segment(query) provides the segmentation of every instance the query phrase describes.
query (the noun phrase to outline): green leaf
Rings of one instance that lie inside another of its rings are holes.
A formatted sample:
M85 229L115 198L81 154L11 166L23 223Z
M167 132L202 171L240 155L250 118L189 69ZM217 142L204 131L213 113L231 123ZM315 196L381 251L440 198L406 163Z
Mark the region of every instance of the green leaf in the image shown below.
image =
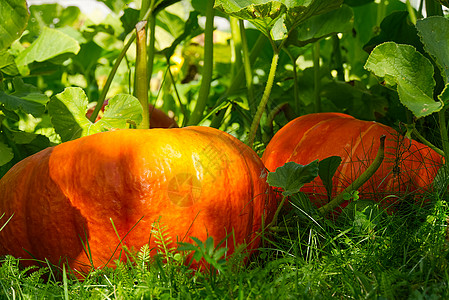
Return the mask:
M438 94L438 99L444 103L444 105L449 105L449 83L447 84L446 84L441 94L439 96Z
M229 1L223 0L217 0L214 6L229 15L251 22L254 26L266 35L270 37L274 40L281 40L285 38L289 32L296 28L302 23L314 16L329 12L340 7L344 0L303 0L275 1L257 0L259 1L233 0Z
M344 0L344 4L346 4L350 6L359 6L374 2L374 0Z
M142 116L142 109L137 99L130 95L117 95L110 99L103 116L98 122L92 123L86 116L88 101L87 97L81 88L69 87L52 98L48 106L49 113L56 132L60 135L63 142L71 140L96 133L113 129L125 129L129 123L140 124Z
M113 97L109 100L108 104L105 108L104 116L97 122L95 124L96 127L100 127L101 131L120 128L127 128L127 125L131 124L136 125L140 124L142 120L142 108L140 103L136 97L126 94L120 94Z
M15 91L11 94L7 94L0 90L0 103L4 104L7 109L12 110L21 110L26 113L31 114L36 117L41 116L45 111L45 106L49 100L49 99L46 95L41 93L37 88L29 84L24 84L22 80L16 77L13 81Z
M8 51L4 50L3 50L1 51L0 52L0 71L8 75L13 76L20 74L16 66L13 55L11 55Z
M301 24L312 17L332 11L340 7L344 0L292 0L285 2L288 10L286 17L285 24L288 31L297 28Z
M88 134L82 131L84 128L88 128L92 126L92 124L85 116L87 110L88 100L84 92L81 88L69 87L62 92L52 97L48 105L48 110L56 132L60 135L62 142L64 142L72 140Z
M134 0L100 0L98 1L102 2L109 8L117 14L121 12L127 4L131 3Z
M318 174L324 185L326 189L328 196L330 200L332 189L332 179L340 164L341 164L342 158L338 156L331 156L320 161L318 165L319 169L318 170Z
M371 53L365 65L366 69L374 73L376 76L384 78L386 85L397 88L398 93L401 103L405 106L418 118L427 116L442 109L443 105L442 101L434 101L433 96L433 91L435 86L435 82L433 78L434 71L433 66L430 61L421 54L415 50L415 48L409 45L402 45L391 42L387 42L376 47Z
M298 192L303 185L315 179L318 175L318 160L316 160L306 165L298 164L294 162L288 162L282 166L277 168L274 172L269 172L268 174L267 181L270 186L282 188L284 196L289 196Z
M58 57L59 55L70 53L77 54L80 49L79 43L74 39L66 34L58 30L45 27L40 36L27 48L16 57L16 63L22 75L28 75L29 72L28 65L33 62L41 62Z
M350 31L353 27L353 13L351 8L347 6L342 6L341 8L316 16L314 16L307 20L294 30L289 39L289 43L301 47L325 37L341 32L345 32Z
M202 30L198 23L198 12L192 11L189 16L186 22L182 20L178 17L165 12L161 12L160 15L166 16L164 19L158 18L158 23L156 24L160 27L165 26L167 32L170 32L171 36L175 38L167 46L159 52L163 54L168 58L174 54L176 47L184 41L189 39L200 34ZM183 25L179 27L179 31L173 29L173 24L178 24L178 23ZM162 46L160 43L158 47Z
M29 14L26 1L24 0L2 0L0 3L0 50L8 48L15 40L19 38L25 29L27 25Z
M445 83L449 83L449 20L443 17L435 16L423 19L417 20L416 27L423 43L426 51L434 58L443 75L444 74Z
M254 26L266 35L269 36L272 29L281 16L287 11L287 7L282 2L261 0L257 1L237 0L217 0L215 3L215 7L229 15L251 22Z
M3 166L14 158L14 155L11 148L7 145L4 143L0 141L0 166Z
M406 44L414 46L419 52L423 52L423 46L418 36L416 27L409 21L409 13L406 11L395 11L383 19L380 25L380 33L369 40L363 47L364 51L371 52L376 46L385 42L395 42L399 44Z

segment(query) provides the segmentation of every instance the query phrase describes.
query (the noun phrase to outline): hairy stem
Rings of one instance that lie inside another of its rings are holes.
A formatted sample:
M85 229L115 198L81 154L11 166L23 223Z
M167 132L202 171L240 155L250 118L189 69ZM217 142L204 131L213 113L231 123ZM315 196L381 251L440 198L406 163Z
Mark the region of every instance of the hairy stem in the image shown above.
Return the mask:
M385 154L385 142L386 136L384 135L380 137L380 145L376 156L374 160L366 170L356 179L341 193L325 205L319 208L318 210L322 215L326 215L331 212L345 201L344 199L344 195L351 192L359 189L364 183L368 181L381 165L383 161Z
M269 74L268 78L262 98L260 102L255 116L251 125L249 135L248 144L251 148L255 139L256 133L260 123L261 118L269 99L274 81L279 57L279 52L275 51L273 56Z
M449 163L448 164L449 152L449 143L447 127L445 115L446 108L444 108L438 112L439 120L439 124L441 139L442 142L446 168L448 167Z

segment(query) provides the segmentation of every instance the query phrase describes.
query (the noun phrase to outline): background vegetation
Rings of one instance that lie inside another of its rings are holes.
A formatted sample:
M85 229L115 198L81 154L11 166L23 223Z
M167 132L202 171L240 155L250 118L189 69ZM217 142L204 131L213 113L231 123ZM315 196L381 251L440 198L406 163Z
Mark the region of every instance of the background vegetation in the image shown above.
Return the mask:
M443 154L448 152L445 114L448 78L449 28L442 3L431 0L420 2L418 9L397 0L325 0L276 2L272 1L256 1L260 6L247 6L241 1L157 1L101 0L112 12L102 20L89 18L76 7L63 7L58 4L32 5L28 11L25 0L9 0L0 4L0 177L22 159L47 147L82 136L114 128L137 127L142 121L142 110L137 97L136 74L139 64L136 58L135 27L139 20L146 20L148 29L147 69L151 78L148 86L143 88L151 103L175 118L179 126L196 125L212 126L228 132L250 145L260 154L276 131L295 117L313 112L330 111L344 112L365 120L375 120L396 128L403 133L433 144ZM443 299L449 297L448 248L446 232L448 209L445 194L435 191L426 207L418 207L404 199L399 211L393 215L386 214L376 205L361 205L334 223L311 214L304 195L296 193L289 207L282 212L279 226L265 237L261 250L244 264L242 256L236 255L226 261L221 260L223 253L205 240L184 247L214 264L210 272L196 273L182 265L177 255L163 247L156 258L149 258L149 248L140 249L134 263L121 263L117 269L94 270L84 282L73 279L68 270L57 270L45 265L41 268L20 268L20 260L7 256L0 259L0 294L2 298L200 298L229 298L372 299ZM111 103L101 122L94 123L85 116L88 109L106 99ZM391 68L381 68L375 61L379 57L387 61L391 58ZM214 22L227 25L228 31L214 28ZM158 233L164 246L164 236L162 227ZM445 187L444 167L441 177Z

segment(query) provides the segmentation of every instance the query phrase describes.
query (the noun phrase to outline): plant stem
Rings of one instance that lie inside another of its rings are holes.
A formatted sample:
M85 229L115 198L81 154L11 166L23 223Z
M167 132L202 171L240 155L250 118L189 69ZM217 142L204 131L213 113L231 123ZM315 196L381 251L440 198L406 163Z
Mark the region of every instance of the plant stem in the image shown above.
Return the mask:
M320 45L319 41L318 41L314 43L313 48L313 54L314 76L314 99L315 111L316 113L321 112L321 108L320 87L320 82L321 78L320 75Z
M90 118L91 123L92 122L96 122L95 121L101 109L106 98L106 97L115 75L121 62L126 54L127 51L131 45L134 41L135 37L135 31L134 34L133 34L125 45L121 52L119 56L116 60L113 67L108 76L104 86L98 99L97 104Z
M245 76L247 89L248 100L250 115L254 115L256 111L256 106L254 94L253 83L253 76L250 59L250 55L248 47L247 39L243 20L239 20L240 34L242 40L243 60L243 64L245 72Z
M269 98L274 81L279 57L279 52L275 51L273 55L272 61L268 78L262 98L260 102L255 116L251 125L249 134L248 143L249 146L252 147L261 118L269 99Z
M279 205L276 210L272 220L267 226L266 228L269 229L275 225L277 224L277 219L280 212L281 211L284 204L288 197L284 195Z
M344 73L343 62L342 53L341 55L340 39L337 34L336 34L332 36L333 47L332 54L335 64L335 68L337 72L337 79L340 81L345 81L345 77Z
M136 37L136 32L132 31L131 35L128 41L123 48L115 62L113 67L109 74L104 86L98 99L97 104L90 118L90 122L95 122L96 118L97 118L98 114L102 107L115 75L121 62L125 56L128 50L134 41ZM152 6L146 12L142 20L147 20L152 14Z
M149 129L150 127L149 111L148 94L148 79L147 58L146 29L147 21L141 21L136 24L136 35L137 37L136 42L137 46L136 48L137 52L136 59L135 86L135 94L139 101L143 109L142 114L142 121L138 127L138 128Z
M425 145L429 147L442 156L444 156L444 151L440 149L434 145L426 139L425 138L425 137L421 135L417 129L415 127L412 132L417 138L417 139ZM441 130L440 133L441 135Z
M212 82L213 64L213 48L214 14L214 1L210 0L212 1L207 1L206 14L206 20L204 38L204 62L202 74L202 79L197 102L188 122L189 125L197 125L201 121L207 102L209 94L211 82Z
M301 115L300 107L299 90L298 80L297 71L297 66L296 59L287 48L283 48L283 49L287 54L292 62L293 70L293 79L294 85L293 83L294 92L294 96L295 112L299 115Z
M233 78L230 85L225 93L220 97L214 107L216 107L222 104L223 100L237 92L243 84L245 73L243 65L237 73ZM251 66L260 54L261 49L265 46L267 40L264 34L259 34L259 36L255 43L251 48L250 56L249 58ZM224 113L220 113L214 116L212 120L211 127L213 123L213 128L218 128L220 125L224 116Z
M447 127L445 115L446 108L443 108L438 112L439 122L440 133L441 137L444 155L446 168L447 168L449 164L448 160L449 156L449 143Z
M229 19L232 39L231 40L231 47L232 65L231 76L234 77L242 65L242 43L241 34L239 26L239 20L235 17L230 16Z
M432 16L444 16L441 4L438 2L434 0L426 0L425 3L425 5L427 17Z
M380 137L380 145L376 156L374 160L366 170L356 179L341 193L328 203L317 210L323 215L326 215L331 212L337 207L344 202L344 195L351 192L359 189L363 184L369 180L374 173L375 173L382 163L384 158L385 152L385 142L386 136L384 135Z
M156 16L155 14L151 14L148 19L149 25L148 23L149 35L149 44L147 50L147 65L148 79L147 83L148 87L148 90L151 90L150 86L154 63L155 51L155 36L156 20Z
M273 122L275 117L282 111L287 111L291 110L291 106L290 106L289 102L283 102L278 105L273 109L270 112L267 117L267 119L265 125L268 128L270 128L270 133L272 133L273 129ZM286 112L286 115L291 116L291 114L290 112Z
M386 15L386 9L387 3L386 5L386 0L380 0L380 3L378 4L377 13L377 18L376 25L379 26L380 26L381 22L382 22Z
M406 2L407 10L409 14L410 20L414 25L416 25L417 19L414 9L410 3L410 1L408 0Z

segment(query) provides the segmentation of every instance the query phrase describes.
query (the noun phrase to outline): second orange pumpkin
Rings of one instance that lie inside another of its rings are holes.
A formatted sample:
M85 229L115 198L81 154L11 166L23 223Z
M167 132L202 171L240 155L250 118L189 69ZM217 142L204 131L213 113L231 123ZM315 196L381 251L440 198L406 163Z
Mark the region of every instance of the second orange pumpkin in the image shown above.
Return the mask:
M380 143L379 139L382 135L386 135L385 158L381 166L370 180L363 185L359 191L361 198L375 200L388 206L399 197L416 192L429 190L442 162L442 157L430 148L416 141L406 138L390 127L374 122L358 120L351 116L340 113L316 113L302 116L290 122L278 131L267 146L262 158L268 170L273 172L279 167L290 161L305 165L317 159L322 160L331 156L339 156L343 159L333 179L332 198L340 193L369 166L375 157ZM326 203L328 199L325 187L318 176L314 181L304 186L301 190L309 195L316 206L320 207Z

